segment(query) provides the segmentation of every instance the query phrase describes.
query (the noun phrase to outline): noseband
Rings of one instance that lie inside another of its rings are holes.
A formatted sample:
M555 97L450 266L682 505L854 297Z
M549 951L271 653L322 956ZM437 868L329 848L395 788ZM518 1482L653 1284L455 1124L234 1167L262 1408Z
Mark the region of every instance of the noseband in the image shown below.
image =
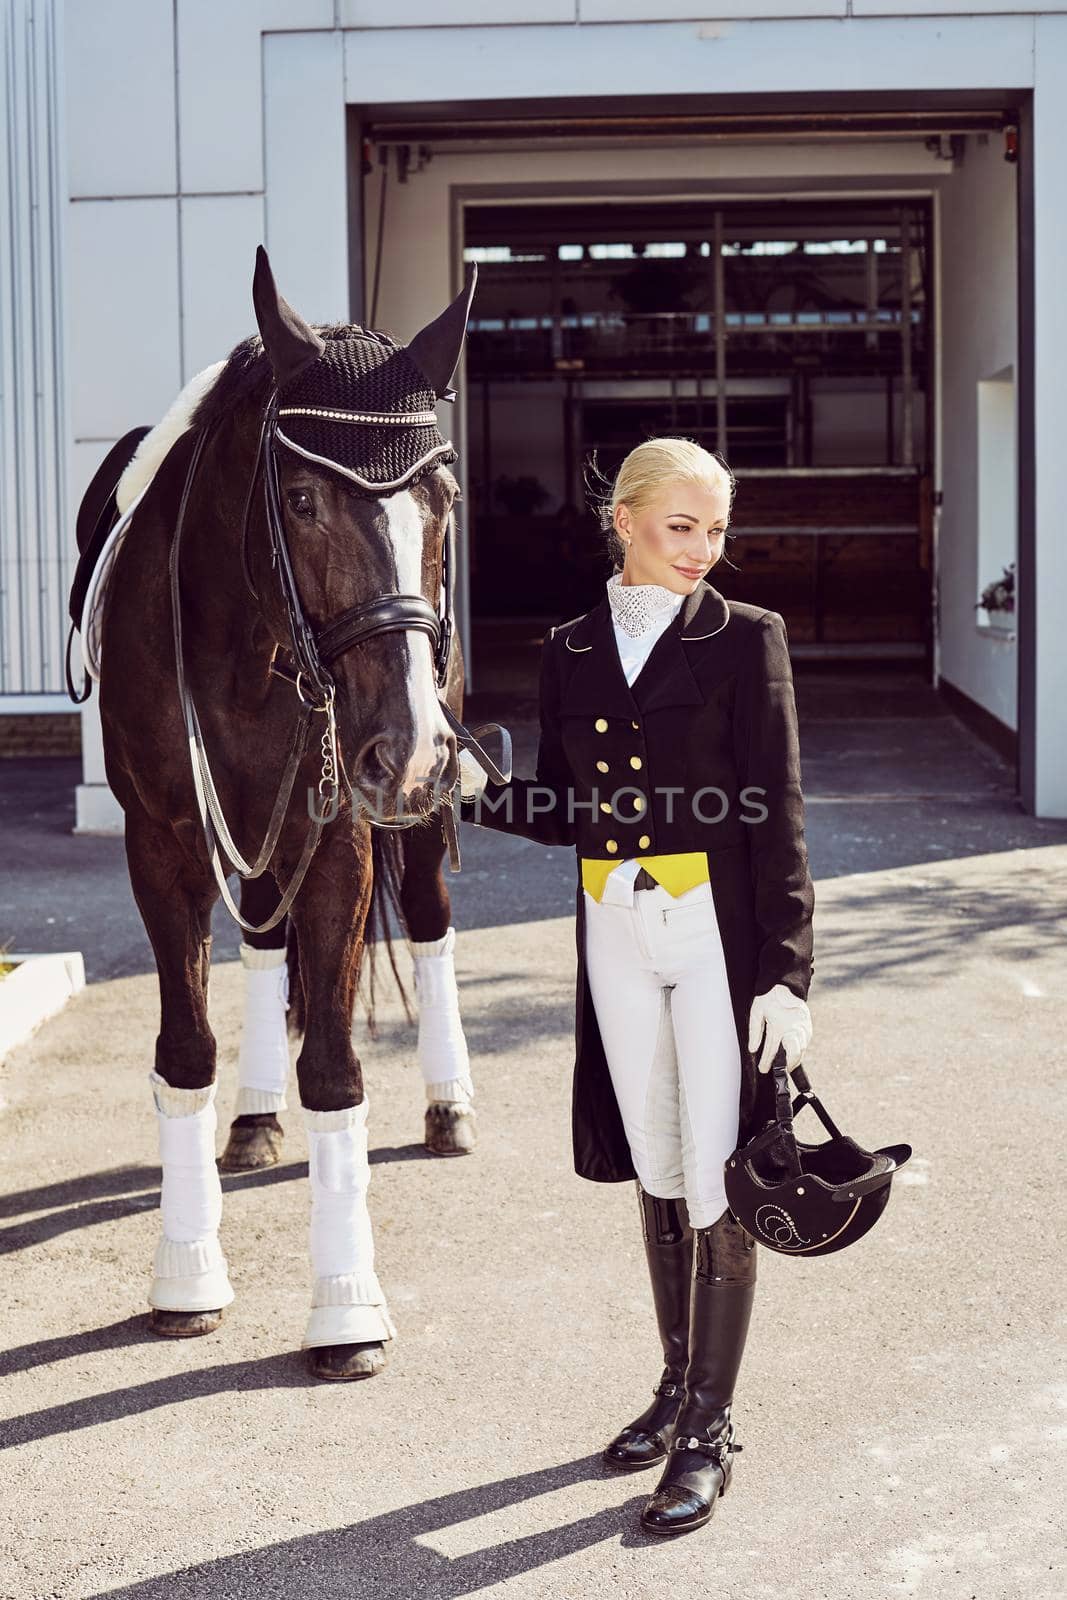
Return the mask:
M258 449L245 500L240 539L244 577L253 599L259 604L248 561L248 535L256 483L262 474L272 570L277 572L288 622L290 663L274 657L269 671L295 685L300 709L271 817L256 860L249 864L236 846L223 813L206 755L201 726L185 674L180 595L180 547L189 498L209 433L206 425L196 437L182 491L169 560L177 683L188 737L197 805L213 871L226 908L244 931L266 933L286 915L298 893L326 823L335 819L340 807L335 708L336 682L330 669L340 656L357 644L384 633L415 630L430 637L439 706L460 747L469 749L496 783L508 782L511 771L511 741L509 731L493 722L468 730L444 700L454 629L455 518L449 514L443 548L440 609L436 610L423 596L394 592L348 608L316 630L304 612L286 537L277 466L278 395L273 389L262 420ZM255 879L266 871L281 833L298 768L307 748L312 718L317 712L327 718L320 742L321 768L318 789L321 810L313 810L301 857L274 913L258 927L243 919L227 884L219 846L243 879ZM453 805L436 796L453 872L461 868ZM502 737L502 763L498 768L478 740L496 729ZM414 816L400 824L370 817L373 826L392 829L412 826L423 819Z

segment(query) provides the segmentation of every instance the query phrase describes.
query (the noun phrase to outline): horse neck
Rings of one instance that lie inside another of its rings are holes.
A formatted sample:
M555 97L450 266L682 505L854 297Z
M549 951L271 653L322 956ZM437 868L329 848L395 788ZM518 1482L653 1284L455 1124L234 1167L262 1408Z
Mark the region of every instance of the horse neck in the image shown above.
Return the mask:
M181 560L184 628L188 645L200 656L224 660L266 684L273 645L245 576L242 547L244 513L250 483L256 467L258 428L251 418L245 427L225 422L205 444L190 495L182 535ZM261 498L263 489L257 484L256 497Z

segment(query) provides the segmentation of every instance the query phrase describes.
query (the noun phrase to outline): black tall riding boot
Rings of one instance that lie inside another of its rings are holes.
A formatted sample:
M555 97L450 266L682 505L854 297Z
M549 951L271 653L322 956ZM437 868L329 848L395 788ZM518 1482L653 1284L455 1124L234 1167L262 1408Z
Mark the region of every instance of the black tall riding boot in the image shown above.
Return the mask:
M734 1442L734 1423L729 1415L750 1321L757 1272L755 1239L727 1211L712 1226L694 1230L694 1271L684 1403L677 1417L671 1449L657 1488L641 1515L641 1525L649 1532L672 1533L698 1527L710 1518L731 1477L733 1452L743 1448Z
M666 1458L675 1419L684 1397L684 1380L687 1361L693 1253L693 1236L684 1199L661 1199L646 1193L638 1180L636 1186L654 1304L665 1364L661 1378L653 1389L653 1401L643 1413L617 1435L602 1453L606 1465L619 1471L648 1467Z

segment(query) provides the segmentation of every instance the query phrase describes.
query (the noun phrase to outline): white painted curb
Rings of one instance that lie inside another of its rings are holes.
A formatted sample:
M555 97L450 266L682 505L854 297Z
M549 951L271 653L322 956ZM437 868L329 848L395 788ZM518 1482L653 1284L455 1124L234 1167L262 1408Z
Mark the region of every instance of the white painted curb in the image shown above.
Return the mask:
M14 965L15 970L0 978L0 1062L16 1046L28 1039L40 1024L60 1011L69 999L86 986L82 952L73 951L47 955L9 954L0 958L3 963Z

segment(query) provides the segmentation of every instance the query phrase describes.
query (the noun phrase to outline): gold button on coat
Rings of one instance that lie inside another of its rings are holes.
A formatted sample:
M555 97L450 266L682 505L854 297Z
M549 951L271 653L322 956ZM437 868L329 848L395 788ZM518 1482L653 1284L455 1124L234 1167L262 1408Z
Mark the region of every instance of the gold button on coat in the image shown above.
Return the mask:
M608 724L606 719L602 717L597 718L594 725L597 732L607 732Z
M641 756L630 756L630 764L632 768L639 769L643 766L643 762Z
M643 810L645 805L645 801L643 797L639 795L633 797L633 807L635 811L639 812Z
M596 763L597 770L601 772L606 772L609 770L609 766L607 762L599 759Z
M612 808L610 802L600 802L600 810L606 813L610 813Z
M618 849L618 844L616 840L608 838L605 842L605 848L611 853L616 853Z
M638 842L639 848L645 849L649 847L651 843L651 838L646 833L640 836Z
M633 729L638 730L640 725L637 721L632 721L631 725Z

